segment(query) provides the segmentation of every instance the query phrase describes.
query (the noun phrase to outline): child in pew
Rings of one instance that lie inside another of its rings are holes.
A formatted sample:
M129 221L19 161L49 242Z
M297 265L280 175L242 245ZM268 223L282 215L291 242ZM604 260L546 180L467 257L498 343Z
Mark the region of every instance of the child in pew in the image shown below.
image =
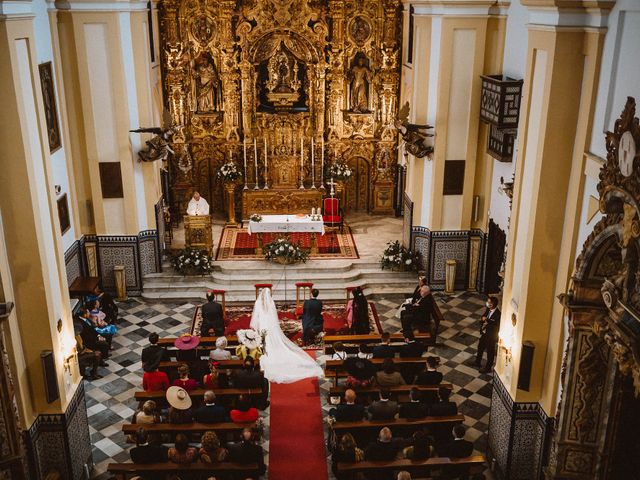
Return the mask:
M336 342L333 344L333 348L334 352L331 358L331 360L346 360L347 356L348 356L346 350L345 352L344 346L342 342Z

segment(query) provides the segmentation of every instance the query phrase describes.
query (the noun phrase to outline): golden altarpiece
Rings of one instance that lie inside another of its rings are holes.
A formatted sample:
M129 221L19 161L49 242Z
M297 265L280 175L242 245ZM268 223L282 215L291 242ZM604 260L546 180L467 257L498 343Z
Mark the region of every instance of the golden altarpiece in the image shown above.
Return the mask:
M322 196L329 191L327 167L337 161L346 163L354 173L353 178L344 184L346 207L380 213L392 213L396 163L397 133L393 125L396 116L399 82L400 0L319 1L295 0L232 1L228 0L164 0L160 7L163 83L167 107L174 125L179 127L171 142L175 155L170 160L171 187L174 205L182 211L194 189L209 197L214 211L225 211L225 188L217 176L220 166L231 159L245 172L236 189L236 197L242 201L243 219L251 213L292 213L320 206Z

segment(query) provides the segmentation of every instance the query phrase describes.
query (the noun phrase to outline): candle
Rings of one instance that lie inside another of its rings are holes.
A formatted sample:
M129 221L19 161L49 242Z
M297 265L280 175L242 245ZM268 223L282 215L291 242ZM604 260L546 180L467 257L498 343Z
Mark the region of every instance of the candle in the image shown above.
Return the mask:
M232 152L233 151L229 150L229 162L231 163L233 161L232 156Z
M300 155L300 189L304 189L304 185L303 181L304 173L303 167L304 159L304 143L302 135L300 140L301 142L300 148L301 146Z
M312 176L312 188L316 189L315 188L315 154L314 150L315 150L314 138L312 135L311 142L311 156Z
M246 138L244 138L243 141L243 154L244 174L244 189L247 189L247 155Z
M255 170L255 185L254 189L258 189L258 166L257 145L255 136L253 140L254 150Z
M268 151L267 144L267 139L265 135L264 140L264 166L265 170L264 177L265 184L264 189L268 189L268 158L267 149Z
M321 139L321 188L324 188L324 136L322 136Z

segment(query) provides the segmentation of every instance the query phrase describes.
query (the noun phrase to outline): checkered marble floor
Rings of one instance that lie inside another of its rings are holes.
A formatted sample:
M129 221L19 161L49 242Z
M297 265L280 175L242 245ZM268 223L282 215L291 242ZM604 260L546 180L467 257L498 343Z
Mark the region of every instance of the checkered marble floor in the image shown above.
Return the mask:
M111 478L106 472L107 463L129 461L128 445L121 430L122 424L129 423L136 407L134 392L142 388L140 353L147 343L148 334L155 331L161 336L176 336L189 330L195 305L187 302L173 302L151 303L136 298L119 303L121 321L118 326L119 330L113 342L115 348L106 368L101 368L99 372L104 378L85 383L86 399L95 468L93 478L97 480L105 480ZM470 365L474 358L479 334L477 321L484 308L484 297L467 293L462 293L452 296L436 295L444 317L437 345L429 349L429 353L440 356L442 361L440 369L444 375L444 381L454 384L454 392L450 398L458 404L460 412L466 416L467 439L474 442L476 451L483 454L486 450L491 390L491 375L479 374L477 369ZM374 299L384 331L400 331L400 322L395 316L398 306L405 299L399 295ZM323 411L325 416L329 409L326 395L333 382L323 380L320 385ZM265 426L265 441L263 445L267 462L269 443L269 408L261 413Z

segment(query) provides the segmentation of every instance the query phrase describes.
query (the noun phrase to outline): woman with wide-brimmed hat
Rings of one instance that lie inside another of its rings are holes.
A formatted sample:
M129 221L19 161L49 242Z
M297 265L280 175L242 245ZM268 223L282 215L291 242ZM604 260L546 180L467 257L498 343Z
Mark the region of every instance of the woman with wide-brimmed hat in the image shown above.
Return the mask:
M262 337L258 332L252 329L237 330L238 341L240 344L236 349L236 356L242 360L243 360L248 356L252 357L254 360L258 360L263 353L262 342Z
M176 358L179 361L194 361L198 359L198 353L197 348L200 343L200 338L201 337L189 334L183 334L174 340L174 345L177 349Z
M168 417L168 422L172 424L179 424L192 423L193 421L192 408L192 400L188 393L184 388L177 386L171 386L166 393L166 399L170 406Z

